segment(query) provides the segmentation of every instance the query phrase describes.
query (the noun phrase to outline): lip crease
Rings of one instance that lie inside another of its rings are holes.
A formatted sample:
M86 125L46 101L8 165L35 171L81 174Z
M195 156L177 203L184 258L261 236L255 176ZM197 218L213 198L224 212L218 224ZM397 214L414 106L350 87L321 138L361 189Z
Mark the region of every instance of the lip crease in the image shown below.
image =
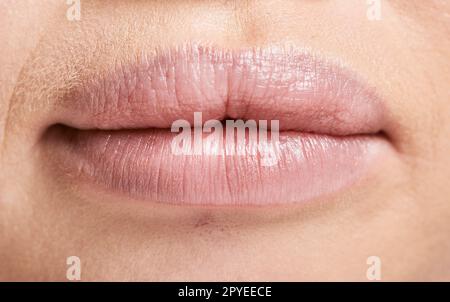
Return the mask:
M258 48L230 50L198 46L185 46L174 49L162 50L139 56L134 61L109 70L98 77L87 77L65 95L62 108L55 113L54 120L56 125L48 131L48 138L54 148L58 166L90 184L98 185L112 192L147 201L187 205L267 205L303 202L342 190L364 176L388 142L380 133L383 129L385 116L383 102L374 89L370 87L353 72L341 65L308 52L275 48ZM280 129L276 166L261 166L261 154L251 155L247 149L251 142L246 139L244 155L176 155L171 152L171 142L176 134L169 132L172 122L181 119L194 123L194 112L201 112L204 120L221 120L230 119L279 121Z

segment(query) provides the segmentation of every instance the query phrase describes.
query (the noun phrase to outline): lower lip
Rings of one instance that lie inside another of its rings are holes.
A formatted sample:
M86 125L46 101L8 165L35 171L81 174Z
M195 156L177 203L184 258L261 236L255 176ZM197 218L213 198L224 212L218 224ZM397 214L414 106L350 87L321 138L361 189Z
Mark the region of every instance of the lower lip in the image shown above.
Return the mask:
M279 145L276 164L269 166L261 165L261 154L217 155L176 155L172 152L171 143L175 134L166 129L118 131L83 131L56 125L50 132L48 138L56 149L53 154L59 166L68 171L67 175L77 175L76 181L84 181L88 184L134 199L170 204L188 205L237 206L259 206L281 204L301 203L340 191L364 176L383 148L388 144L386 140L376 135L336 137L295 132L280 132L279 137Z

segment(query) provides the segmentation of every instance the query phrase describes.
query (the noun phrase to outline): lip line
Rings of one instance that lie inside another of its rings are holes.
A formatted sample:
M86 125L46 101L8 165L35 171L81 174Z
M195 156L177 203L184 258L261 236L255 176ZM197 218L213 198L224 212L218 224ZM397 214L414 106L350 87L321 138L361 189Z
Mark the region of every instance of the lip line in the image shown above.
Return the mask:
M49 128L61 127L74 130L74 131L87 132L107 132L113 135L116 133L125 132L136 132L159 131L163 132L166 131L171 133L170 128L159 128L155 127L141 128L115 128L111 129L89 128L76 128L66 124L61 123L57 123L50 126ZM291 133L310 135L325 136L339 138L365 137L379 137L387 140L391 140L384 130L381 130L377 132L360 133L341 135L332 134L316 132L312 132L299 130L292 130L288 129L286 130L280 130L278 133L281 135L288 135ZM192 127L191 130L195 130L195 127ZM265 130L270 131L270 127ZM231 120L230 118L226 120ZM259 129L256 130L259 131Z

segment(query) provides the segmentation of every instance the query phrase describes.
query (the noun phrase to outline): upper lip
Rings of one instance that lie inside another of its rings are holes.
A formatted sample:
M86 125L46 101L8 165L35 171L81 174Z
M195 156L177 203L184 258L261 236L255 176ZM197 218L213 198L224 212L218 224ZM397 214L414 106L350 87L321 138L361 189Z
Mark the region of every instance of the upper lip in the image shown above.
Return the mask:
M280 120L280 129L332 135L374 134L383 130L384 116L383 102L374 89L370 87L353 72L339 64L306 51L271 47L228 50L192 45L139 55L126 64L120 64L98 77L81 78L79 85L74 85L64 97L63 108L54 119L55 123L59 123L79 129L100 129L107 130L122 129L167 128L177 119L193 120L193 112L202 111L204 119L228 119Z

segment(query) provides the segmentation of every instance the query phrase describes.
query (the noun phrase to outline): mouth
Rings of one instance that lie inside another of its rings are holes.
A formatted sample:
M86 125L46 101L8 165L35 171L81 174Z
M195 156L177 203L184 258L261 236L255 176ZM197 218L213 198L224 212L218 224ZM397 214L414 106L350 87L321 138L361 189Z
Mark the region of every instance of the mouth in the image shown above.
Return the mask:
M374 89L348 68L305 51L260 48L228 50L197 46L186 47L138 55L133 61L102 72L100 76L89 77L70 89L63 99L64 109L55 113L53 125L46 134L46 139L55 148L54 157L67 176L77 181L135 199L176 205L259 206L305 202L338 192L350 186L366 175L390 145L384 130L386 116L383 102ZM172 130L181 119L194 143L181 150L190 152L175 152L173 146L179 135ZM258 127L244 127L241 137L233 131L231 135L221 132L230 121L247 125L251 121ZM261 148L261 135L267 135L270 141ZM268 149L276 152L270 152L271 164L266 162Z

